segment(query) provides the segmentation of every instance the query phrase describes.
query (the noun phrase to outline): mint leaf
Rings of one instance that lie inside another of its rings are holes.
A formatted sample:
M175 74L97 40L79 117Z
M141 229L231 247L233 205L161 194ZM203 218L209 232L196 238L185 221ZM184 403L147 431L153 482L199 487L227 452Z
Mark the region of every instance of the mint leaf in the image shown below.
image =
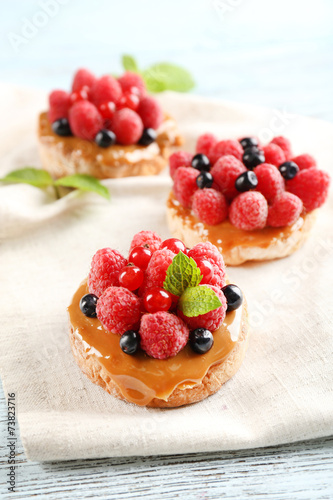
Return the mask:
M58 179L55 183L56 186L62 186L80 189L83 191L94 192L103 197L110 200L110 194L107 188L101 184L99 180L92 176L84 174L76 174L68 176Z
M173 259L167 270L166 277L163 285L164 289L175 295L180 296L187 287L196 287L202 279L202 275L195 261L187 256L183 252L179 252Z
M122 64L124 68L126 71L130 71L138 73L139 71L139 70L138 66L133 56L125 54L122 57Z
M182 311L185 316L190 317L194 317L205 314L211 311L216 309L222 305L219 298L214 291L210 288L203 285L199 286L187 288L181 296L178 303L178 308Z
M194 87L195 83L190 73L185 69L179 66L167 62L155 64L153 65L143 72L143 76L145 80L148 90L152 92L160 92L164 90L171 90L181 92L186 92L190 90Z
M31 185L40 188L44 188L53 184L53 180L51 176L47 171L31 167L27 167L8 173L4 178L0 179L0 181L4 182L15 183L23 183Z

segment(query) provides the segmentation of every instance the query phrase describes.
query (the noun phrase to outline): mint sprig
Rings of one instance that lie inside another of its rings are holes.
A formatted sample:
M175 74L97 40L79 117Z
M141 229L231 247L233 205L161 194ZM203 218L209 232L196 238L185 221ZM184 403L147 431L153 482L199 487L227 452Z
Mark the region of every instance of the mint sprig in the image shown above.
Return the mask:
M180 251L173 259L167 270L166 277L163 284L163 288L174 295L179 296L178 308L182 311L185 316L192 317L205 314L221 306L220 300L214 291L210 288L204 285L198 286L202 280L202 276L199 268L194 260Z
M170 90L181 92L187 92L192 89L195 85L193 78L189 71L182 67L168 62L163 62L154 64L144 70L140 70L138 65L134 57L125 53L122 57L122 64L125 70L141 74L145 82L148 91L154 93Z
M43 189L53 185L58 199L60 196L58 188L60 186L78 189L82 191L88 191L93 192L107 199L110 199L110 194L107 188L101 184L99 180L92 176L84 174L76 174L69 176L63 177L57 180L52 179L51 175L47 171L31 167L19 169L11 172L4 177L0 178L0 182L11 183L22 183L31 185Z
M222 305L220 300L216 294L211 288L202 285L195 287L190 287L185 290L181 296L178 303L178 308L182 311L185 316L190 317L194 317L205 314L211 311L216 309Z

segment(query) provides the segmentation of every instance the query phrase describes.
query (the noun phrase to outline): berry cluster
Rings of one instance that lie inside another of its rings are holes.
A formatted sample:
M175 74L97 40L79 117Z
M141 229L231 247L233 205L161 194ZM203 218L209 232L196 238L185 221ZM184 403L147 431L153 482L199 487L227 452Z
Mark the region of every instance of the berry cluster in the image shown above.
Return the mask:
M221 326L227 312L238 308L242 302L242 293L236 285L226 285L224 261L217 248L210 243L200 243L191 249L187 249L182 241L172 238L164 241L153 231L141 231L133 237L128 258L124 258L118 251L107 248L99 250L93 257L88 279L89 294L82 297L80 304L81 311L88 317L97 318L108 332L120 335L120 348L127 354L134 354L140 348L153 358L164 359L174 356L188 343L195 352L203 354L213 346L213 332ZM190 314L183 304L193 292L198 295ZM210 295L210 306L202 310L202 303L205 299L205 293ZM170 293L170 287L177 286L177 280L184 288L179 294L175 288ZM172 265L177 266L177 276L172 274ZM195 314L193 307L199 308ZM212 296L215 301L211 307Z
M191 208L194 215L201 221L209 225L216 225L228 218L235 227L246 231L265 228L265 226L280 227L291 225L298 219L302 212L309 212L321 206L327 198L330 179L328 174L318 169L314 158L307 153L294 157L289 139L281 136L273 138L271 142L265 146L261 146L258 139L254 137L248 137L237 140L218 140L214 135L207 133L200 136L197 141L195 156L181 150L170 156L170 174L174 181L173 189L176 198L183 207Z
M148 147L157 137L156 131L163 120L163 112L158 102L152 97L146 95L145 83L141 76L135 73L127 72L117 79L110 75L105 75L97 79L91 72L85 69L79 69L74 76L71 93L61 90L53 90L49 96L49 108L48 117L54 132L60 136L74 135L82 139L94 141L101 147L105 148L117 143L124 145L137 144Z

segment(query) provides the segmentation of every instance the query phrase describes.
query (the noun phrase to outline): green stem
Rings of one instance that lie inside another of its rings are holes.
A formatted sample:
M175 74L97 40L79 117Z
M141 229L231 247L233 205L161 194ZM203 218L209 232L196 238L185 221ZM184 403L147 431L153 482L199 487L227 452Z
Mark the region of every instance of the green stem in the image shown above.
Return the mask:
M58 186L54 184L54 186L53 184L57 200L61 198L60 193Z

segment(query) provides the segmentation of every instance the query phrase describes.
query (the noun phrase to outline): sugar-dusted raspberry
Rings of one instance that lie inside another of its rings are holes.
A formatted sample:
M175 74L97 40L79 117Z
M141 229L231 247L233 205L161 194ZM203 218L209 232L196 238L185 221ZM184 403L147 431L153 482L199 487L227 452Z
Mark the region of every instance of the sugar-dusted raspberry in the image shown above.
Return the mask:
M138 328L140 319L141 303L140 299L132 292L122 287L111 286L105 290L98 300L96 310L97 316L105 329L110 332L121 335L128 330Z
M286 161L285 153L284 152L277 144L271 143L263 147L264 154L265 158L265 162L276 166L277 167Z
M213 134L209 133L205 133L200 136L197 140L196 147L196 153L200 153L206 155L210 160L211 162L211 153L215 145L217 144L218 140Z
M141 348L150 356L159 359L165 359L174 356L184 348L187 343L189 336L189 331L185 323L180 318L173 314L164 311L160 311L153 314L146 314L142 316L139 333L141 341Z
M93 85L91 89L90 96L91 100L97 107L104 103L111 101L115 103L119 102L122 96L122 91L121 87L119 83L115 78L110 75L105 75L98 79Z
M145 128L149 128L158 129L163 120L163 112L161 107L157 100L152 97L148 96L140 100L139 106L137 110L141 118Z
M99 297L109 286L117 286L119 283L118 277L121 269L127 264L127 260L116 250L105 248L97 251L93 257L90 272L88 278L88 282L89 292Z
M305 210L310 211L320 207L326 200L330 183L330 178L329 174L314 167L312 167L301 171L291 180L286 183L286 189L297 196L302 200Z
M267 163L263 163L255 168L255 173L258 180L258 184L256 190L262 193L265 197L268 203L272 203L275 198L285 190L284 180L279 170L273 165Z
M128 108L124 108L116 111L113 117L111 127L112 131L115 133L117 142L124 145L134 144L137 143L141 136L143 131L143 124L141 119L139 115L134 111Z
M139 247L144 246L148 248L153 253L160 248L162 241L161 237L156 233L152 231L146 230L148 231L141 231L134 235L130 247L130 253L135 247Z
M155 251L151 258L146 271L146 289L153 287L162 287L166 277L166 273L168 268L172 261L175 255L172 251L166 248Z
M191 161L193 156L191 153L183 151L177 151L171 155L169 159L170 171L170 175L173 180L177 169L182 166L186 167L191 166Z
M212 289L216 294L220 300L221 306L216 309L205 314L194 317L186 317L182 312L178 310L178 315L181 317L191 330L198 328L205 328L213 332L219 328L222 324L225 318L226 314L227 306L227 302L225 297L222 291L219 287L210 285L198 285L201 286L208 287Z
M70 95L66 91L60 90L55 90L50 93L49 98L49 105L48 118L51 123L61 118L67 118L70 105Z
M173 188L176 199L185 207L191 207L192 202L192 198L195 192L198 188L196 182L198 175L198 171L191 167L179 167L176 171L174 179L174 184Z
M293 162L296 163L300 170L302 170L317 166L317 163L313 156L309 154L303 154L293 158L292 159Z
M241 161L243 154L243 148L237 140L223 140L216 143L213 147L210 153L211 162L212 162L213 166L217 160L221 157L227 155L231 155Z
M143 79L139 74L128 71L118 78L118 81L120 84L124 93L134 93L138 90L138 94L142 99L146 94L146 88L145 83Z
M232 202L229 209L229 218L231 223L236 227L243 230L250 230L261 229L265 227L268 211L268 205L266 199L260 192L248 191L237 196Z
M226 274L224 261L222 256L218 250L214 245L209 242L201 242L196 245L188 252L188 256L193 258L196 262L200 262L203 259L208 260L212 264L213 268L213 277L209 280L209 284L217 286L221 289L225 284L225 276Z
M94 74L89 71L89 70L82 68L75 73L72 86L72 92L75 92L80 90L84 87L88 87L89 89L94 85L97 80L97 79Z
M99 112L95 106L91 102L84 100L76 102L70 109L69 112L69 121L71 130L74 135L83 139L89 140L93 140L98 132L103 128L103 120Z
M281 227L291 225L298 219L302 211L303 207L303 203L299 197L289 192L283 192L274 200L273 204L269 207L267 221L267 226L277 227Z
M209 225L215 225L220 223L227 218L228 210L228 204L226 199L224 195L214 189L204 188L196 191L193 196L192 205L192 209L196 217L201 221Z
M214 165L211 171L215 182L221 192L225 195L228 200L231 200L239 194L239 193L235 187L235 182L238 176L247 170L243 163L234 157L235 156L227 155L218 159Z
M292 151L291 142L286 137L282 136L276 136L278 137L274 137L271 141L271 144L275 144L280 147L283 151L285 155L286 161L288 161L292 158L293 154ZM267 157L266 160L267 162Z

